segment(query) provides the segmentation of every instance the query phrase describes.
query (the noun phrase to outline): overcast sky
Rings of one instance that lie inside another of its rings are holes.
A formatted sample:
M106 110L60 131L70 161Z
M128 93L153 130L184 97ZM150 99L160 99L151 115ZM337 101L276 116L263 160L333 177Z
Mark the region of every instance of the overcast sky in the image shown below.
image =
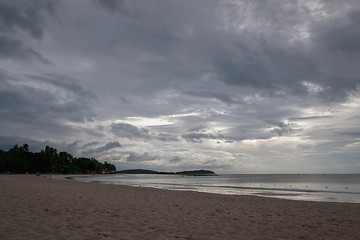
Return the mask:
M15 144L29 143L31 151L38 151L48 145L77 156L93 157L116 165L117 169L141 168L157 170L211 169L218 173L360 173L360 2L356 0L268 0L186 0L182 1L152 0L0 0L0 149L7 150Z

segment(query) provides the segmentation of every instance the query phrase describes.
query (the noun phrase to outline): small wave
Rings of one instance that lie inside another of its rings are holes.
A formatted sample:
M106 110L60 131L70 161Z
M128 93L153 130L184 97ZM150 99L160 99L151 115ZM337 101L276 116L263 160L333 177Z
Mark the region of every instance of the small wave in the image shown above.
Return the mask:
M360 193L358 183L347 185L341 184L333 185L329 182L325 185L324 183L320 183L311 184L314 182L302 182L303 186L295 186L299 183L295 181L276 182L264 181L244 182L242 174L239 179L227 178L229 179L208 178L181 178L162 176L160 177L138 176L94 177L83 178L81 179L77 178L76 180L84 181L99 182L107 184L118 184L139 187L151 187L172 190L196 191L222 194L241 195L254 195L268 197L282 198L296 200L325 201L350 202L360 203ZM243 183L234 183L235 180L240 181ZM274 183L280 183L275 185Z
M273 191L279 191L296 192L300 192L319 193L329 193L348 194L360 194L359 192L343 191L338 191L322 190L308 189L290 188L275 188L257 187L253 187L235 186L218 186L216 187L227 188L237 189L252 190ZM202 186L205 187L213 187L211 186Z

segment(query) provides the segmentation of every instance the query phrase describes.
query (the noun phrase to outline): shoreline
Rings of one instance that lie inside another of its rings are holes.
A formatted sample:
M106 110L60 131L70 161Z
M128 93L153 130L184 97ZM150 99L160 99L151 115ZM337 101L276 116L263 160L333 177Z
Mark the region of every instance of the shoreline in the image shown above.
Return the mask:
M229 195L195 192L191 191L172 191L153 188L118 185L76 181L64 181L68 179L51 178L28 175L0 175L1 202L0 209L0 231L4 239L357 239L360 234L360 203L346 203L297 201L255 196Z
M126 178L132 176L132 174L120 174L121 178L126 177L121 181L117 180L106 175L98 175L91 175L73 176L74 180L86 182L92 182L117 185L149 187L158 189L182 191L192 191L228 195L241 195L265 197L271 197L280 199L284 199L300 201L334 202L345 203L360 203L360 192L356 191L351 191L344 187L345 192L342 189L334 190L331 185L326 187L329 186L329 190L325 190L325 185L324 184L324 189L316 188L315 189L307 188L309 183L306 184L306 188L295 188L292 182L289 187L284 185L280 188L280 183L276 188L271 186L266 186L266 183L249 186L239 185L228 185L228 182L222 184L215 182L203 185L196 182L188 183L190 182L182 182L182 178L179 178L177 183L174 183L171 178L170 182L165 181L157 181L158 176L154 177L151 182L143 181L142 177L138 178ZM133 182L134 179L139 179L137 180Z

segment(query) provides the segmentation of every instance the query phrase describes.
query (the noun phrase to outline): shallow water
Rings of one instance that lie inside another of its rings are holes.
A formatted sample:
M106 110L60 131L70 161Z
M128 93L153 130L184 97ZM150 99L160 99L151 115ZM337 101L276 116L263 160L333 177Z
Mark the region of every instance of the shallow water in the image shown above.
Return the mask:
M257 174L253 175L243 174L235 174L212 176L192 176L170 175L154 175L132 174L119 174L117 175L110 175L74 178L77 180L94 182L93 181L110 184L118 184L134 186L151 187L174 190L186 190L224 194L247 195L251 195L299 200L335 202L345 202L360 203L360 174Z

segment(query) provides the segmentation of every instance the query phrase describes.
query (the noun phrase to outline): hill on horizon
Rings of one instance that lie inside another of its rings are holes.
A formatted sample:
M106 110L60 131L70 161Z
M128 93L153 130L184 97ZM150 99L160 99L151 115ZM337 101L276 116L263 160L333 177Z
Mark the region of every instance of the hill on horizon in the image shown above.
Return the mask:
M130 169L128 170L124 170L118 171L115 173L124 174L159 174L178 175L199 176L205 176L216 175L216 173L212 171L208 170L193 170L189 171L171 172L161 172L152 170L140 169Z

